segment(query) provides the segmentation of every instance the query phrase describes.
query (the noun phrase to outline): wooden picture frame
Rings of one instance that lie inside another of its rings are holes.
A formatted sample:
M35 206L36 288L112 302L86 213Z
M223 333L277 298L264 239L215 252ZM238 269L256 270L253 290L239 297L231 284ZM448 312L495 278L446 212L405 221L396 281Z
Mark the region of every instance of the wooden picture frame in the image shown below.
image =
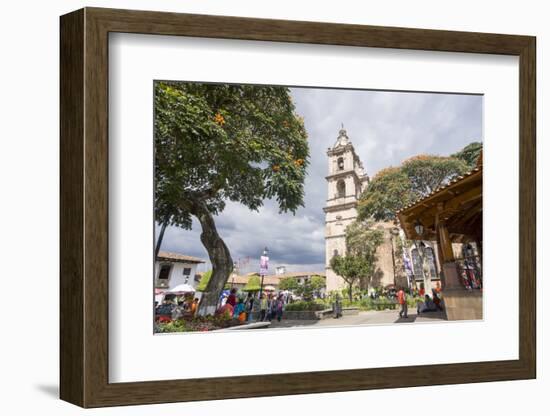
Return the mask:
M536 378L536 244L535 55L535 37L524 36L306 22L92 8L86 8L62 16L60 22L61 37L60 42L61 85L60 100L61 167L60 320L60 398L83 407L92 407L329 392ZM518 56L520 69L519 114L520 125L519 138L520 181L519 188L519 360L345 370L245 376L227 377L127 383L109 383L108 374L108 52L108 36L110 32L286 42L508 55Z

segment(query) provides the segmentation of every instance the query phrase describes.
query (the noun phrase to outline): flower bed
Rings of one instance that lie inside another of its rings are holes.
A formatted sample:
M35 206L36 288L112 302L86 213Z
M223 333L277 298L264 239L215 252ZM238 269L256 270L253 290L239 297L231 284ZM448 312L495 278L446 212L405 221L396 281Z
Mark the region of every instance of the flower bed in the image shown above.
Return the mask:
M159 323L155 325L155 333L166 333L189 332L206 332L235 326L243 324L236 319L229 319L224 316L207 316L203 317L184 318L163 323Z

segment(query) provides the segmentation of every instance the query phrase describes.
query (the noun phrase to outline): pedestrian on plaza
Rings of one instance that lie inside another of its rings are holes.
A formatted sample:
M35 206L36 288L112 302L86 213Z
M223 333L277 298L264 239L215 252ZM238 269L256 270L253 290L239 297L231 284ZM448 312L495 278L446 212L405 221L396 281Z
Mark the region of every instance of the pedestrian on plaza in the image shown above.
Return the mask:
M252 294L252 292L249 292L246 299L245 304L247 317L247 321L249 321L250 322L252 318L252 314L254 305L254 298Z
M425 297L425 301L423 302L418 303L417 308L417 312L420 316L421 313L430 312L434 312L438 310L435 303L434 302L430 297L430 296L426 294Z
M443 308L441 304L441 298L440 298L438 293L435 288L432 291L432 296L433 302L438 310L442 311L443 309Z
M267 320L272 321L273 317L274 319L275 311L275 296L271 294L269 294L268 300L267 319Z
M229 319L231 319L234 315L234 308L230 305L226 303L226 304L220 307L215 313L217 316L221 316L226 317Z
M191 310L191 315L193 318L196 314L198 308L199 300L198 298L195 298L192 303L191 305L190 312Z
M419 292L419 296L422 297L424 297L426 293L425 292L425 288L423 284L421 284Z
M222 298L220 303L220 307L223 307L226 303L227 302L228 296L226 293Z
M267 318L266 317L268 306L268 300L267 300L265 295L261 293L260 298L260 314L259 321L263 321Z
M284 309L284 295L282 294L280 294L275 304L275 311L278 323L279 322L281 321Z
M399 317L402 318L408 318L408 313L407 296L402 286L400 288L397 295L398 303L400 304L400 308Z
M237 304L234 309L233 317L237 319L241 322L244 322L246 319L246 313L245 309L246 309L243 299L239 299Z
M234 308L235 307L237 303L237 299L236 294L237 290L238 289L234 288L232 289L231 289L230 293L227 299L226 303L230 305Z
M333 308L333 317L336 319L342 317L342 308L341 299L339 294L336 294L335 303L334 301Z

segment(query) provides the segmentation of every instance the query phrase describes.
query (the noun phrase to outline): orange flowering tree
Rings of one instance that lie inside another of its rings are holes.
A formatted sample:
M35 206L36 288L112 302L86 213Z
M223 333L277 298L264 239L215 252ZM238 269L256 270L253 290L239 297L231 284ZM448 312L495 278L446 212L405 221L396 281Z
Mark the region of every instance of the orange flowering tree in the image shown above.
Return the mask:
M173 82L155 82L154 130L155 150L155 217L159 224L175 225L188 229L192 227L192 216L198 220L202 228L201 241L208 253L212 266L212 274L202 298L199 313L212 313L233 267L232 254L216 230L215 216L223 211L227 201L239 202L252 210L258 210L266 199L276 199L281 212L294 212L303 204L304 182L309 161L309 148L303 121L296 113L288 89L284 87Z

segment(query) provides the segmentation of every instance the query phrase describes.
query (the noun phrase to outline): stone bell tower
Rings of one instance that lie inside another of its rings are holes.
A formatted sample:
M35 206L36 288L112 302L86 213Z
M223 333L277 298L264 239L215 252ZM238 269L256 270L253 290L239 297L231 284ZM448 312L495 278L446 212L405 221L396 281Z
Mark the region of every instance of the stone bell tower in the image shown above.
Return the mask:
M327 150L328 162L327 190L328 190L326 207L323 209L325 213L325 232L326 276L327 291L340 289L344 287L344 280L334 273L330 267L330 260L336 254L345 255L345 229L357 216L357 203L362 192L368 184L369 178L364 172L364 168L348 136L343 124L337 139L333 147Z

